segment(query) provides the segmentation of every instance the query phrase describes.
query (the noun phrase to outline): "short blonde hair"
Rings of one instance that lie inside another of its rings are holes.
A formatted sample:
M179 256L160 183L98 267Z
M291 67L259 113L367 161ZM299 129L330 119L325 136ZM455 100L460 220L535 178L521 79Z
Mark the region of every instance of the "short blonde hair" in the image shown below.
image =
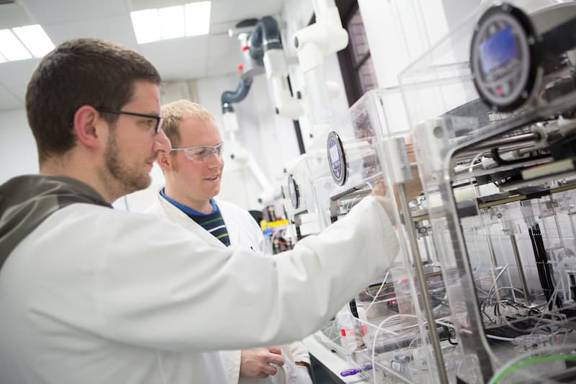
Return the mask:
M206 108L199 104L183 99L163 105L161 111L162 123L161 128L169 139L173 147L177 147L180 143L181 137L179 130L179 123L185 118L192 118L199 121L214 123L214 118Z

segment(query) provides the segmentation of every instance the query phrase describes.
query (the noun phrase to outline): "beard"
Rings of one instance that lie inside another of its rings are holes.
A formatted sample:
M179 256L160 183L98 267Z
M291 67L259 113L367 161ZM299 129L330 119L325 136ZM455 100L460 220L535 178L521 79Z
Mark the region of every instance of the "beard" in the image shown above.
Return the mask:
M112 132L108 139L105 155L105 171L107 184L115 190L117 190L117 194L123 195L147 188L151 182L151 178L147 171L141 166L129 164L121 158L121 152L119 149L115 134Z

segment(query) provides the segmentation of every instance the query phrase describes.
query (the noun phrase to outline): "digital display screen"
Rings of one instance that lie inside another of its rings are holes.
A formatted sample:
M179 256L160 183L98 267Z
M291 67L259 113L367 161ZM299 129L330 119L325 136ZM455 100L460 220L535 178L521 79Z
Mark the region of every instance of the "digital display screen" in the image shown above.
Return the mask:
M335 143L331 145L329 149L330 153L330 158L331 162L335 162L339 161L339 156L337 142L335 142Z
M346 163L344 151L341 141L338 135L334 130L328 135L327 144L327 155L331 174L334 181L339 185L344 185L346 178Z
M484 74L487 74L495 68L498 68L514 59L519 59L519 52L513 32L512 26L507 26L491 36L485 41L480 44L480 60Z

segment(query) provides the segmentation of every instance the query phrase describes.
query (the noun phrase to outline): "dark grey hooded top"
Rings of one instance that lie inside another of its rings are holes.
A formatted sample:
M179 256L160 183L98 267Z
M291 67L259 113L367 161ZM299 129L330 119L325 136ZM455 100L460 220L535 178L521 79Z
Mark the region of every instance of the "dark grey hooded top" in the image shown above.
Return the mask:
M78 203L85 203L111 207L96 191L86 184L74 179L66 177L31 175L26 175L13 178L0 186L0 269L15 247L29 234L54 212L71 204Z

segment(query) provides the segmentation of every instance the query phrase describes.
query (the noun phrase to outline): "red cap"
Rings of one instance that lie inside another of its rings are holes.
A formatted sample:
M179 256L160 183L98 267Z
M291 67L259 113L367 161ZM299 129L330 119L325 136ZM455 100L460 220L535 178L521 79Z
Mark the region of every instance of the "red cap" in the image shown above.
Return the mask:
M341 336L345 337L346 336L346 332L345 328L341 328L340 332Z
M242 63L238 63L240 64L237 64L237 71L241 73L244 71L244 65Z

